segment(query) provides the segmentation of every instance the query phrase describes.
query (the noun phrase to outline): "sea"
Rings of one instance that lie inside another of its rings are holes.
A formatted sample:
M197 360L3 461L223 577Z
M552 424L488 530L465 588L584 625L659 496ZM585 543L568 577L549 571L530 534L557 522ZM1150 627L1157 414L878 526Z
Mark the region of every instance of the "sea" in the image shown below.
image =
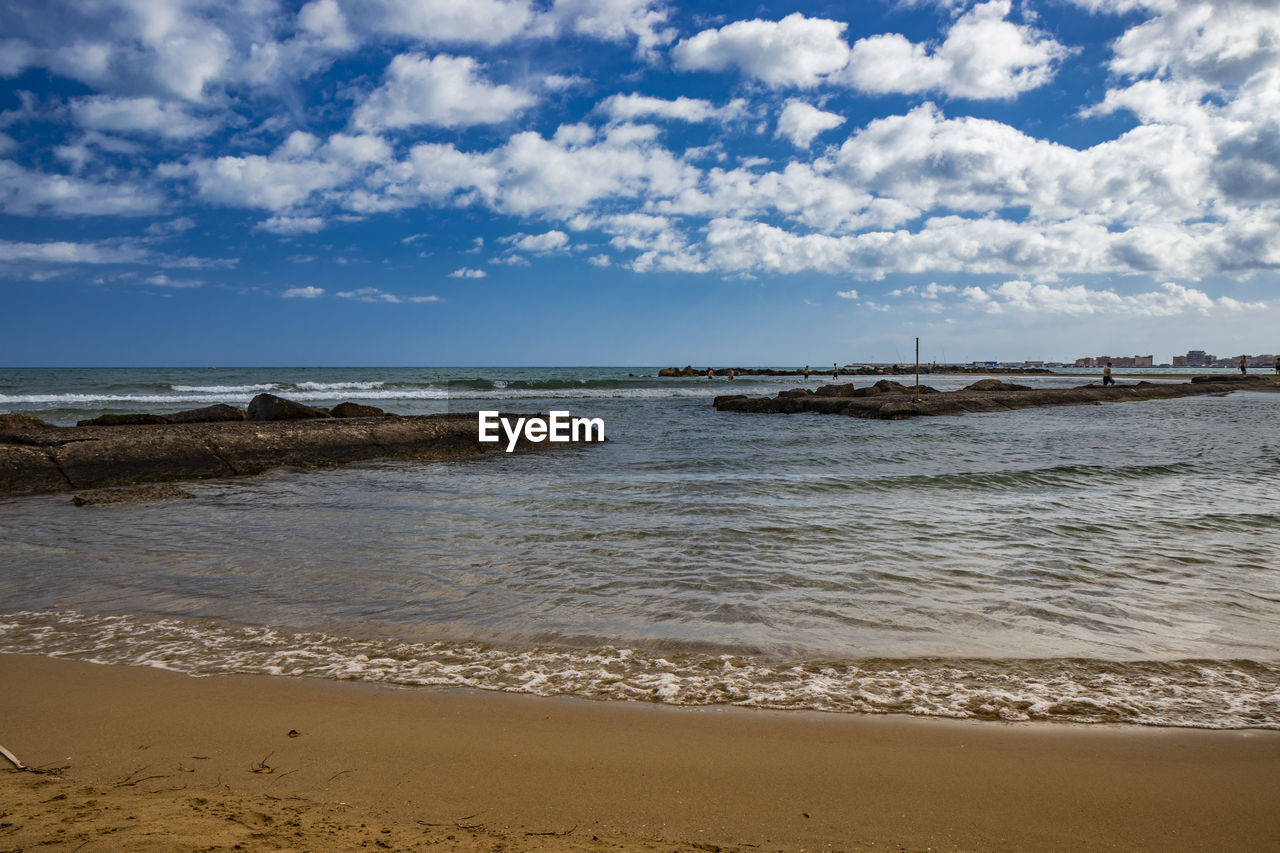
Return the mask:
M280 468L257 476L185 482L191 500L76 508L65 493L0 499L0 651L166 669L197 676L243 673L377 683L418 690L483 690L596 700L1053 723L1280 729L1280 394L1237 392L1226 395L893 421L716 412L711 398L728 392L761 395L829 382L831 377L660 378L655 367L511 368L0 369L0 411L28 412L62 425L109 412L170 412L222 402L242 406L261 391L323 406L351 400L407 415L496 409L521 413L560 410L604 421L608 442L432 462L380 461L317 469ZM1080 375L1027 375L1015 380L1038 388L1080 385ZM936 375L921 380L940 390L960 389L980 376Z

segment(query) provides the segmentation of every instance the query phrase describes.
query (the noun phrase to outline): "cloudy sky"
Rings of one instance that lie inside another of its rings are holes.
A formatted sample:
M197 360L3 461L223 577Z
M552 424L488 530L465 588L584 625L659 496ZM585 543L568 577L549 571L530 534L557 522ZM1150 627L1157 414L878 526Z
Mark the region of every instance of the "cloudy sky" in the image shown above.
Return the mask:
M1069 359L1088 354L1153 354L1162 361L1193 347L1226 355L1280 350L1280 1L1015 0L737 4L619 0L12 0L0 4L0 365L784 364L906 360L918 335L925 359Z

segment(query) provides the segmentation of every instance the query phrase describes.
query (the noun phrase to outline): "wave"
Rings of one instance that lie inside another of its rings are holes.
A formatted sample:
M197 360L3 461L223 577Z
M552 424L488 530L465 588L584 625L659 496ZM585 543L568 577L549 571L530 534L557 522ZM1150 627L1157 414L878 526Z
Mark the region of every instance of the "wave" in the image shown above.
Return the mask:
M333 382L329 383L315 382L300 382L293 386L299 390L306 391L318 391L322 392L333 391L360 390L370 390L383 387L386 383L378 381L356 381L352 382Z
M601 398L656 399L680 397L709 398L722 391L717 388L622 388L610 390L577 387L542 390L511 388L495 388L487 390L451 386L331 391L274 389L276 393L297 401L316 402L339 400L404 401L423 400L584 399ZM146 393L126 394L94 393L47 393L0 395L0 406L18 405L59 404L67 408L89 409L109 404L126 406L141 405L228 402L246 403L256 391L186 391L167 394Z
M911 715L987 720L1125 724L1223 729L1280 729L1280 662L1196 660L1115 662L1085 659L1009 660L920 658L785 662L730 654L664 653L610 646L583 648L549 646L509 647L463 642L416 643L167 618L83 614L75 611L25 611L0 615L0 652L38 654L102 663L159 667L198 676L240 673L350 680L420 687L466 688L547 696L564 695L611 701L647 701L678 705L732 705L765 709Z
M218 385L206 386L170 385L172 392L183 393L218 394L238 394L268 392L278 390L281 386L275 382L250 385Z

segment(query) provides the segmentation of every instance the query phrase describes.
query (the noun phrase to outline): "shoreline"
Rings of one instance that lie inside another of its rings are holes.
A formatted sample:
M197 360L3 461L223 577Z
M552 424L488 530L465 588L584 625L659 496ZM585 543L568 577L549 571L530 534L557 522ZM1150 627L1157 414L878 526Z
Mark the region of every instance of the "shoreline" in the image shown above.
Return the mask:
M1280 732L998 723L596 702L459 691L430 691L268 676L191 677L156 669L110 666L23 655L1 655L3 744L29 765L70 766L59 776L0 772L0 843L18 847L54 841L53 849L178 849L287 846L304 851L382 844L397 849L492 849L496 841L513 850L623 850L772 849L1105 850L1266 849L1280 844L1273 806L1280 798Z

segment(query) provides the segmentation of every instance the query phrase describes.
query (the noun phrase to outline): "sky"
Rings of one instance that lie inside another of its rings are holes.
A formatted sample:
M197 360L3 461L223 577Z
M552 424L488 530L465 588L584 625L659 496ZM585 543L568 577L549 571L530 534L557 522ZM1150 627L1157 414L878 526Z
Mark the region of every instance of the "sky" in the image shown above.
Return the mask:
M1280 351L1280 1L1100 0L725 3L651 0L7 0L0 16L0 366L499 365L787 365L910 360L918 336L923 361L1072 360L1081 356L1154 354L1158 363L1195 348L1227 356Z

